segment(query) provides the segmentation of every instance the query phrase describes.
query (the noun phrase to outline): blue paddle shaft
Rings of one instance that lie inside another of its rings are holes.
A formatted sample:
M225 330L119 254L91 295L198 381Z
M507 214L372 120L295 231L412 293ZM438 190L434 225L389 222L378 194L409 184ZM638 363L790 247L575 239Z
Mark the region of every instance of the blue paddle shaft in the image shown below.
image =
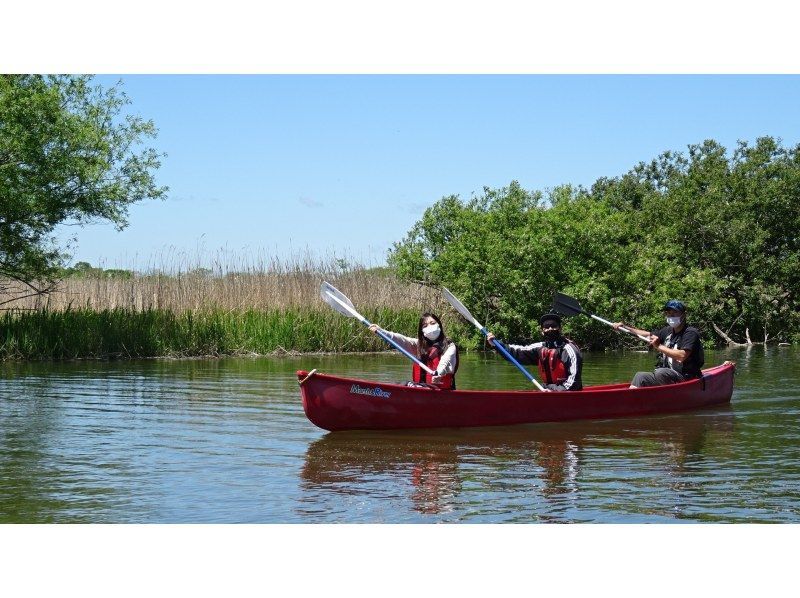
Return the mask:
M421 367L430 373L433 371L423 364L414 356L409 352L394 341L389 337L380 331L378 331L379 336L389 343L402 353ZM435 375L435 371L433 374Z
M469 310L444 287L443 291L446 299L463 317L469 321L479 329L485 337L488 337L489 331L473 317ZM540 390L545 390L531 374L520 364L514 359L500 342L495 338L492 342L500 352L513 364L519 369L524 376Z
M497 349L514 365L532 382L536 384L537 382L533 376L515 359L497 339L495 339L494 342Z
M533 376L510 354L499 340L495 338L493 342L495 346L502 354L505 357L514 365L518 368L529 381L533 383L541 390L543 390L543 388ZM488 332L485 327L481 327L481 332L486 336L488 336Z
M426 366L419 360L409 352L385 334L380 329L376 331L380 337L418 365L423 369L433 375L436 373ZM371 324L366 318L362 318L362 324L363 322L368 328Z

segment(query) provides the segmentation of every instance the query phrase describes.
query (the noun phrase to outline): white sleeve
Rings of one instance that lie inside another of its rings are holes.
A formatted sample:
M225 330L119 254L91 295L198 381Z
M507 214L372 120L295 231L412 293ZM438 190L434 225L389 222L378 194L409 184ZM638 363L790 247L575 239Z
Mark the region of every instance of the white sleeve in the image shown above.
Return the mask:
M436 375L454 374L457 363L457 348L455 343L451 343L444 352L441 357L436 371Z
M380 329L383 333L394 341L404 349L416 356L417 353L418 339L406 336L401 334L386 330Z
M512 349L512 347L515 351L532 352L544 346L544 342L536 342L526 345L507 344L505 348Z

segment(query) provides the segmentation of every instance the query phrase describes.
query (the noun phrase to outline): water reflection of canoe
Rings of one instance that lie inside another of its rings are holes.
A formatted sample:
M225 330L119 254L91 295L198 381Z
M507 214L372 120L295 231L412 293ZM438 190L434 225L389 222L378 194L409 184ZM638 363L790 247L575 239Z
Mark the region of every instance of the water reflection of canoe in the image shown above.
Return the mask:
M440 461L455 461L461 452L491 455L518 454L525 449L542 445L572 444L584 448L607 446L615 441L629 441L679 444L688 452L699 452L707 432L731 433L734 428L734 417L730 406L725 405L698 413L689 414L683 413L619 419L605 419L564 422L550 422L522 425L422 430L354 430L324 435L309 446L306 456L306 470L328 472L361 467L382 469L391 469L419 452L429 455Z
M544 497L568 492L587 455L614 454L657 456L665 469L676 473L682 470L686 460L704 452L707 441L718 447L723 436L732 433L735 419L728 405L698 413L572 422L453 429L376 431L348 431L326 435L311 444L307 451L301 477L307 487L327 488L344 493L358 494L363 486L378 480L396 478L410 481L415 510L427 513L444 512L460 493L465 476L470 476L474 486L476 473L463 467L463 462L484 463L484 475L491 479L492 466L503 471L507 463L523 462L537 466L538 470L525 467L535 477L541 479L541 491Z
M321 428L332 431L494 426L587 419L600 419L666 413L700 408L729 402L733 391L734 364L728 363L704 370L702 378L666 386L630 389L626 383L589 387L577 392L544 393L537 391L511 391L437 390L340 377L312 372L298 371L304 410L310 421Z

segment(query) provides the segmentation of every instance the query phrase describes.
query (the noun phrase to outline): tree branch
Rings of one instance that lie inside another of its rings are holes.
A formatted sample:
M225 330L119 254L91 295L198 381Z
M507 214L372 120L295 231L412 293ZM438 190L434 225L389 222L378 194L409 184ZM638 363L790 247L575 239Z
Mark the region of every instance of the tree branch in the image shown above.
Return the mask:
M730 346L747 346L747 344L753 344L751 343L740 343L735 341L731 338L724 332L713 322L711 322L714 329L727 343Z

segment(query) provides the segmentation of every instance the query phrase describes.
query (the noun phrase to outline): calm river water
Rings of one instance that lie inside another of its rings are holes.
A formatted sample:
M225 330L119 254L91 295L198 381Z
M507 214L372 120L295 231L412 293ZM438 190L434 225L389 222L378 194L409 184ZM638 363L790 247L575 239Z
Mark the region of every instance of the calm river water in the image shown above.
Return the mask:
M800 522L800 350L786 347L707 352L709 366L730 358L739 364L731 406L668 416L477 429L327 433L311 424L303 413L295 372L302 369L387 381L400 381L408 378L410 365L397 354L201 360L0 364L0 523L50 523L256 523L615 522ZM459 388L528 388L528 384L513 366L492 356L466 355L459 371ZM590 353L585 357L584 385L627 380L637 369L651 369L654 357L644 353Z

